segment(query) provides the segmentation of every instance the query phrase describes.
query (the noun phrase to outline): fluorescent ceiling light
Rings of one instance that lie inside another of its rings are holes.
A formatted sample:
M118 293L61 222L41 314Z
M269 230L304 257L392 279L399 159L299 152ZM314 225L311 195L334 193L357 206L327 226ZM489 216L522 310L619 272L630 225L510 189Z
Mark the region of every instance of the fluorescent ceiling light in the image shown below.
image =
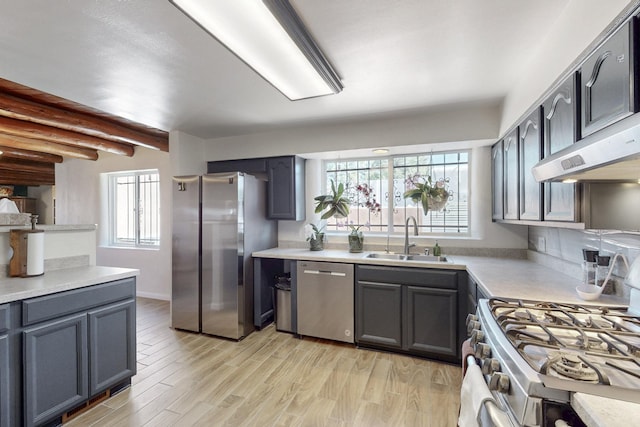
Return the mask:
M266 80L291 100L296 100L339 93L343 87L337 75L307 31L288 0L169 0L179 9L219 41Z

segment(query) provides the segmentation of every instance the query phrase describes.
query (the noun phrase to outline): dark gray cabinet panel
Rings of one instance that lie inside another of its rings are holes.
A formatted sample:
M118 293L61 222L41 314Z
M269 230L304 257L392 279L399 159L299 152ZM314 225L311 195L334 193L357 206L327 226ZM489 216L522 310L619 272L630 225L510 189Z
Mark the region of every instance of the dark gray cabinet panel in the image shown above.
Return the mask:
M61 317L65 315L87 310L96 307L118 301L135 297L135 278L129 278L111 282L44 296L25 300L23 303L23 325L26 326L42 321Z
M632 19L629 23L625 24L598 49L593 52L580 69L582 106L581 110L582 124L581 131L582 137L589 135L602 128L635 112L636 108L636 87L634 74L635 70L635 19Z
M305 198L304 187L304 159L294 156L285 156L281 157L268 158L267 165L268 192L267 207L267 217L271 219L282 220L293 220L297 221L304 220L305 216L305 211L304 202Z
M578 109L579 102L576 96L579 92L577 88L577 74L573 74L568 78L544 101L542 106L543 112L543 157L547 157L571 145L580 138L580 131ZM544 183L544 200L543 217L545 221L562 221L575 222L579 221L578 214L575 184L557 183Z
M27 426L39 425L78 405L88 399L88 362L87 339L87 317L84 313L48 323L42 326L34 326L23 331L24 347L24 406L25 422Z
M398 349L402 349L402 285L397 284L377 283L358 281L356 285L356 294L355 298L356 304L356 341L362 344L366 343Z
M207 165L207 173L241 172L252 174L266 173L267 167L267 158L254 158L252 159L224 160L222 161L210 161Z
M9 342L8 335L0 335L0 427L8 427L11 425L10 414L10 408L11 402L10 398L9 377L10 370L9 359Z
M503 171L504 161L503 142L502 140L493 145L491 152L492 160L492 216L493 220L502 220L504 217L504 210L503 206L504 202L504 175Z
M507 135L503 140L504 158L504 165L503 169L504 179L504 201L503 205L504 209L504 219L516 220L519 219L519 160L518 127Z
M466 315L467 299L457 297L460 290L466 288L466 275L464 271L359 265L356 270L356 342L360 345L386 349L451 361L457 361L464 330L464 323L460 321L459 316Z
M90 373L89 394L92 396L136 374L135 300L130 300L88 312L89 330Z
M405 322L407 326L405 330L405 342L408 350L419 353L448 355L454 357L458 354L457 331L457 291L453 290L407 286L406 293Z
M542 220L542 184L537 182L532 175L531 170L542 158L542 130L541 109L537 107L522 123L519 127L519 181L520 185L519 190L519 219L526 220L538 221Z

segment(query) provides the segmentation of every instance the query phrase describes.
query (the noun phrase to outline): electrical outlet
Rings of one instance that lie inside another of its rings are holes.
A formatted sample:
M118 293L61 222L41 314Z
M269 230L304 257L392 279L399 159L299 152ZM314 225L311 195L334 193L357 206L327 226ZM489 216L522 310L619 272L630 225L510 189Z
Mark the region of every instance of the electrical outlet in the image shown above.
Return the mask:
M546 239L543 237L538 237L538 241L537 248L538 252L546 252Z

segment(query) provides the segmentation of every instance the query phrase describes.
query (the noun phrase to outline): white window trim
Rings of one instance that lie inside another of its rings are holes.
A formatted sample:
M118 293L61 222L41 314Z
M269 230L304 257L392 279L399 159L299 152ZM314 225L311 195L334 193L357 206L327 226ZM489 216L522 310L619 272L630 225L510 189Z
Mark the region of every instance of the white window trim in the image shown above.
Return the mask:
M142 170L136 170L107 173L108 198L107 202L109 231L108 229L108 243L107 247L114 248L136 249L145 250L159 250L161 242L161 236L159 236L157 244L139 244L140 232L139 228L140 224L139 219L135 224L135 243L129 244L123 242L117 241L116 237L115 192L115 182L118 177L125 176L136 176L135 194L136 206L136 210L140 208L137 205L139 198L139 185L138 176L148 174L157 174L160 179L160 173L158 169L146 169Z

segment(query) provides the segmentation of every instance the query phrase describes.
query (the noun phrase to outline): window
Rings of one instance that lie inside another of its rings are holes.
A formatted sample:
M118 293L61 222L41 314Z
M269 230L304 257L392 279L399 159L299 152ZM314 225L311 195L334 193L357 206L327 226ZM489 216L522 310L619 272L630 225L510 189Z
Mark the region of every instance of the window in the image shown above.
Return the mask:
M159 174L157 170L145 170L108 174L109 191L110 243L115 246L154 247L158 246L160 241Z
M391 232L404 231L405 223L408 217L412 216L416 218L421 232L445 234L454 233L469 233L469 192L468 171L469 153L466 151L452 152L406 155L385 158L332 160L325 162L325 188L331 188L331 181L345 185L345 194L351 201L349 216L345 218L328 218L327 223L327 230L347 230L347 225L360 226L370 231ZM440 181L440 185L444 185L449 195L442 211L435 207L425 216L421 205L403 197L404 192L412 186L407 179L416 176L420 178L432 177L433 182Z

